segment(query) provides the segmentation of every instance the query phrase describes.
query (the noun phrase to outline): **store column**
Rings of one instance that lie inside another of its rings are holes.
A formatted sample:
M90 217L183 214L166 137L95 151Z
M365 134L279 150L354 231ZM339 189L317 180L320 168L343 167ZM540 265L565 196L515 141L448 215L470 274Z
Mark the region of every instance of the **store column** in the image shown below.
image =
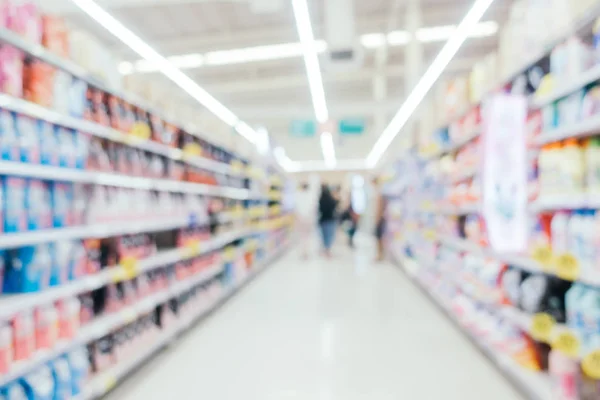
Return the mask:
M417 31L422 27L422 13L420 0L408 0L405 16L405 28L409 35L410 39L405 50L405 74L404 76L405 96L409 95L424 72L423 53L423 43L417 39ZM416 127L420 112L418 110L408 122L400 135L400 145L402 149L412 147L416 142L416 137L417 131Z

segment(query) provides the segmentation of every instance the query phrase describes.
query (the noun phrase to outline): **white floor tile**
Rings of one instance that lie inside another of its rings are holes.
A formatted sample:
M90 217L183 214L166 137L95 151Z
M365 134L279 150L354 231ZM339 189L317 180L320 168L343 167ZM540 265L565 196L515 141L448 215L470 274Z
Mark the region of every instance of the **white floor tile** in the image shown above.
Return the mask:
M295 252L278 262L207 320L118 387L108 398L131 400L197 399L224 400L395 400L403 399L418 400L517 400L521 398L461 333L393 266L372 263L371 245L362 243L354 253L338 246L334 260L318 258L303 262Z

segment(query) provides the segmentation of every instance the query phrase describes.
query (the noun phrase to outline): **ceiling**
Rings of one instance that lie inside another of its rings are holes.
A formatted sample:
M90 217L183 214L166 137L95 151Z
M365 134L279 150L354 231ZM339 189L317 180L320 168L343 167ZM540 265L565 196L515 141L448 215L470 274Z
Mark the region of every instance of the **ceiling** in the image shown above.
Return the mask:
M210 52L286 43L299 42L290 0L95 0L163 55L206 54ZM265 126L276 143L284 147L289 157L296 161L322 159L318 138L290 137L289 127L292 120L315 118L302 57L296 57L222 65L206 65L196 68L184 69L186 73L244 120L254 126ZM336 143L337 159L364 158L383 128L376 121L389 120L404 99L404 54L407 46L390 46L386 62L377 62L377 49L365 49L363 62L356 68L347 71L331 70L325 66L321 54L321 65L326 96L332 119L364 118L367 130L362 135L346 137ZM354 0L356 36L403 29L407 0ZM50 8L54 11L66 15L71 24L95 34L113 50L119 59L132 62L140 59L117 39L80 11L68 0L52 0ZM423 13L423 27L458 24L473 0L420 0ZM477 60L497 48L497 34L489 37L469 39L449 66L447 74L465 73ZM323 39L325 30L324 0L308 0L315 37ZM486 14L482 20L502 23L506 18L510 0L499 0ZM387 95L383 99L374 97L374 79L378 71L385 71ZM439 42L423 43L425 64L430 63L444 44ZM145 73L144 78L166 79L155 73ZM182 91L174 89L173 96L188 100Z

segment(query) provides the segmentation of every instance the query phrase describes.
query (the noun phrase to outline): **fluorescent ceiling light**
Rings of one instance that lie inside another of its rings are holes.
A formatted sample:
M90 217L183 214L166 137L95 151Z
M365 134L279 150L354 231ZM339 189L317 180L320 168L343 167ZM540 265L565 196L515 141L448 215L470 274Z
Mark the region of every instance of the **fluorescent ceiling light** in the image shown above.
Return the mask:
M287 43L235 49L209 52L204 55L205 65L224 65L271 60L298 57L303 56L303 49L301 43ZM323 53L327 47L325 40L317 40L313 42L312 46L317 53Z
M279 146L273 150L274 157L279 164L282 168L289 172L296 170L298 167L297 163L293 161L287 156L283 147Z
M329 132L323 132L320 137L321 146L325 163L331 168L335 167L336 163L335 147L334 146L332 134Z
M317 121L324 123L328 121L329 117L319 62L314 44L315 41L312 29L308 6L306 0L292 0L297 29L302 48L313 106Z
M366 162L369 167L374 167L397 135L426 95L468 36L476 27L478 22L494 0L476 0L472 7L459 25L453 32L451 36L440 52L421 78L413 90L402 105L397 113L378 139L368 156Z
M239 119L235 114L216 99L194 81L182 72L174 65L116 19L99 6L92 0L72 0L74 4L96 21L111 33L143 58L156 67L157 70L161 72L225 123L231 126L239 125ZM244 137L254 143L256 133L251 128L247 130L244 127Z
M167 57L170 62L180 69L186 69L264 61L299 57L303 55L301 44L297 42L215 51L203 54L195 53L177 56ZM418 40L426 43L448 40L456 28L455 25L420 28L417 33ZM143 60L132 62L122 62L119 66L120 73L126 75L134 73L145 73L159 71L154 63ZM479 38L493 36L498 32L498 23L491 21L478 23L469 35L470 38ZM376 49L386 44L386 35L382 33L368 33L360 36L361 45L368 49ZM387 44L392 47L405 45L411 41L410 33L402 30L390 32L387 36ZM327 43L323 40L315 40L313 45L316 52L320 54L326 51Z

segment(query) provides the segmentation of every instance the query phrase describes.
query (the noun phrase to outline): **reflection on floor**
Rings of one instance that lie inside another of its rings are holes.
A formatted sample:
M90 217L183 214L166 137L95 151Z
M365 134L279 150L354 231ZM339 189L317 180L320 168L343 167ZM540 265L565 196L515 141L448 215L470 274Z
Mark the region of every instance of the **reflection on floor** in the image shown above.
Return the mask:
M394 266L373 263L373 246L363 238L353 253L342 246L336 247L334 259L328 260L315 256L307 261L300 259L298 252L293 251L259 277L226 305L118 387L108 398L112 400L196 400L200 399L223 400L403 400L517 400L521 398L495 369Z

